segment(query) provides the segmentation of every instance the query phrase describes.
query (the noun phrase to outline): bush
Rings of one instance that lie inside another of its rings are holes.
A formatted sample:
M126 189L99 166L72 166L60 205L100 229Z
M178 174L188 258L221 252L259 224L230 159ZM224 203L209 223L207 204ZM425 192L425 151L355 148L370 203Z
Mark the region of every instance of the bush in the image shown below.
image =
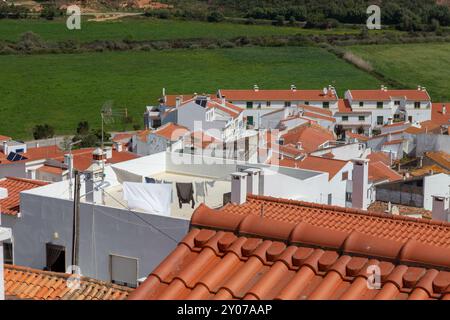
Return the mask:
M207 16L207 21L210 22L220 22L224 20L225 19L224 15L221 12L215 11L213 12Z
M283 26L285 22L285 20L284 16L280 15L278 15L278 17L277 15L273 24L279 26Z
M36 125L33 129L33 136L35 140L51 138L54 136L54 128L51 126L47 124L42 124L44 125Z

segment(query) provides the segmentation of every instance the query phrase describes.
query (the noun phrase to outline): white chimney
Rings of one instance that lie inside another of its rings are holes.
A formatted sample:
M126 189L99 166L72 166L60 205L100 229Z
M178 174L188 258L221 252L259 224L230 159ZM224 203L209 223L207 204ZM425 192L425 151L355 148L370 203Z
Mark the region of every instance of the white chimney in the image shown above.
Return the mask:
M368 189L368 169L369 159L353 159L352 188L352 207L364 210L366 210L369 204Z
M418 85L418 89L416 90L421 91L421 89L422 89L420 85Z
M447 105L443 104L442 109L442 114L445 115L446 113L446 106Z
M253 87L254 91L259 91L259 89L258 85L255 84Z
M105 151L106 159L111 159L112 157L112 147L105 147Z
M84 172L85 176L85 196L86 202L103 204L103 191L100 187L103 181L104 173L104 152L100 149L96 149L93 154L93 162L89 168Z
M3 153L6 155L10 154L8 152L8 145L7 141L3 141Z
M246 202L247 186L247 173L240 172L236 172L231 174L231 201L232 203L240 205Z
M248 194L259 195L259 178L261 170L257 168L249 168L243 171L248 174L247 181L247 192Z
M436 196L432 196L433 200L432 205L432 218L433 220L444 221L449 222L449 199L448 197Z
M3 246L3 242L10 239L11 237L11 229L7 228L0 227L0 300L5 300L4 278L4 262L3 251L4 253Z
M2 200L8 198L8 189L4 188L1 188L0 186L0 200Z
M179 107L180 106L182 101L181 97L176 97L176 107Z
M291 90L295 92L296 91L296 87L293 83L291 86Z
M118 142L115 142L114 145L115 149L117 150L115 151L121 152L123 151L123 147L122 143Z
M222 105L225 105L226 103L226 96L224 96L222 95L221 101Z

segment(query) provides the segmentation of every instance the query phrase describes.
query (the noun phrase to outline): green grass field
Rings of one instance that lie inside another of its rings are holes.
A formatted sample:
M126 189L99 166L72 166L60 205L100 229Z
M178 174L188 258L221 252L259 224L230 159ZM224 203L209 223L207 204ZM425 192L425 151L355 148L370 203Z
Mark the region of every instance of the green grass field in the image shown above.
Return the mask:
M375 69L389 78L394 79L402 83L408 87L415 88L419 85L426 86L433 100L437 102L444 101L450 101L450 44L432 44L426 43L423 44L387 45L367 46L359 46L349 47L348 49L370 62Z
M241 36L249 36L294 35L299 33L306 34L331 34L356 33L360 31L353 29L323 30L311 30L294 27L283 27L250 25L226 23L213 23L190 21L168 20L153 19L142 17L135 17L105 22L98 22L83 20L81 26L81 30L68 30L64 19L56 19L52 21L47 21L43 19L30 19L18 20L4 19L0 20L0 40L17 41L22 33L31 31L40 35L43 39L57 41L72 39L82 42L87 42L97 40L120 40L124 39L141 40L159 40L201 38L219 38L226 39Z
M2 86L0 97L0 134L10 135L20 139L27 139L31 137L31 129L35 124L48 123L56 127L58 133L73 133L77 123L82 120L88 120L95 126L99 126L101 106L107 101L112 100L115 108L127 107L135 122L141 124L144 107L150 104L155 104L164 86L168 93L214 92L220 88L250 88L256 83L262 88L288 88L292 84L296 84L298 88L315 89L331 84L335 85L341 95L345 89L378 87L379 83L376 79L337 58L333 55L319 48L305 47L293 47L271 48L250 47L246 48L203 50L180 50L149 52L116 52L81 54L57 54L24 56L16 55L0 56L0 82ZM111 125L108 129L122 129L121 124Z

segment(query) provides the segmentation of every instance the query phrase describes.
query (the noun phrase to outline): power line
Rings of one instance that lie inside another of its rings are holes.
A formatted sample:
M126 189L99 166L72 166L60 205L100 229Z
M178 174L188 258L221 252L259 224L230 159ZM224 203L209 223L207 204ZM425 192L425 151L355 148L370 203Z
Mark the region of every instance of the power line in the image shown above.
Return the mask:
M162 234L171 240L175 243L178 243L178 240L177 240L171 236L155 226L154 225L143 218L136 213L132 211L129 207L125 206L123 203L118 200L108 192L107 191L103 189L104 192L108 195L115 201L128 211L134 215L146 224L148 225Z

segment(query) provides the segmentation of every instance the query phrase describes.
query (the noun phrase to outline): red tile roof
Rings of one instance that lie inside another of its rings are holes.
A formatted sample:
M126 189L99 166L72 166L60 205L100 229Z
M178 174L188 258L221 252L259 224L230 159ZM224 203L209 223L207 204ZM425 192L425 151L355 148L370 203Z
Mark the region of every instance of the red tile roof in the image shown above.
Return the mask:
M188 138L187 136L184 140L186 144L191 144L192 142L196 149L197 148L201 149L205 149L211 145L212 144L216 144L221 142L217 139L207 134L202 131L195 131L190 134Z
M287 156L291 156L292 158L296 158L301 156L305 154L306 153L302 150L298 149L295 145L289 144L287 145L278 145L279 152Z
M317 119L326 120L332 122L336 122L336 119L334 117L328 116L323 115L311 112L304 112L303 115L303 117L305 117Z
M425 157L429 158L430 159L440 166L448 170L450 170L450 154L444 151L431 151L425 153Z
M80 281L80 285L78 289L73 289L69 288L69 278L71 274L45 271L19 266L6 264L4 271L6 299L49 300L122 300L126 298L133 289L85 277L81 277Z
M379 89L377 90L349 90L353 99L358 101L362 100L363 101L387 101L399 97L404 97L408 100L421 101L431 101L430 97L426 91L418 90L388 90L384 91L384 90Z
M390 166L390 157L387 153L383 152L372 152L366 157L372 162L376 162L380 161L385 164L385 165Z
M11 215L17 215L20 211L20 192L36 188L49 184L46 182L35 180L19 178L11 177L7 177L0 180L0 188L4 188L8 190L8 197L4 199L0 199L0 212L4 214Z
M408 127L404 132L411 134L433 133L441 133L441 124L435 122L431 120L430 120L425 121L420 123L421 127L422 128L418 128L413 126Z
M432 107L431 121L435 123L436 124L443 125L445 124L450 125L450 103L434 103L433 102ZM442 113L443 109L443 106L447 107L446 108L446 113L444 114Z
M328 94L324 95L323 90L220 90L220 95L225 96L227 100L232 101L302 101L335 101L339 98L329 89Z
M291 129L286 133L281 136L284 140L284 144L292 144L296 145L300 142L302 145L302 149L309 153L318 150L321 145L328 141L334 141L335 137L332 131L326 129L316 124L306 123Z
M0 141L7 141L11 140L11 137L6 136L2 135L0 135Z
M410 122L403 121L401 122L395 122L391 124L384 125L383 128L390 128L394 127L403 126L409 123Z
M351 113L353 112L349 101L347 100L349 99L339 99L338 104L338 109L340 113Z
M128 141L129 140L133 137L135 133L116 133L112 139L113 142L122 142L124 140Z
M186 127L182 126L172 123L168 123L160 127L151 133L155 134L164 138L171 141L176 141L181 137L188 133L189 131Z
M350 138L351 138L361 141L365 142L366 141L370 140L370 137L364 135L353 133L348 131L347 133L346 131L346 136Z
M231 107L229 106L234 106L230 103L226 103L225 106L218 102L214 101L208 101L207 106L207 108L214 108L219 110L227 114L233 118L237 118L239 115L243 110L237 106Z
M298 107L306 111L309 111L313 113L316 113L321 114L325 116L332 117L333 114L331 110L312 106L303 104Z
M166 101L165 105L171 107L175 107L176 105L176 99L179 98L180 98L182 103L183 102L193 99L195 96L194 94L180 95L175 94L173 95L165 95Z
M375 182L388 181L390 182L402 179L402 176L393 170L381 161L375 162L370 161L369 164L368 171L369 177L369 181Z
M298 299L318 300L331 299L450 299L450 224L400 216L392 216L352 209L265 197L249 196L248 201L240 206L230 204L219 210L212 210L202 204L194 213L191 219L191 230L172 253L151 273L143 284L130 294L129 299L258 299L262 300L275 299L293 300ZM368 266L378 266L381 274L380 288L368 289Z
M403 143L406 140L402 139L397 139L395 140L387 141L382 144L384 145L394 145Z
M57 167L49 165L44 165L36 170L39 170L37 171L53 174L58 175L62 175L62 174L65 170L60 167Z
M50 146L44 146L31 148L27 148L27 152L22 155L28 159L24 161L32 161L37 160L48 159L64 155L64 152L57 145L54 145Z

